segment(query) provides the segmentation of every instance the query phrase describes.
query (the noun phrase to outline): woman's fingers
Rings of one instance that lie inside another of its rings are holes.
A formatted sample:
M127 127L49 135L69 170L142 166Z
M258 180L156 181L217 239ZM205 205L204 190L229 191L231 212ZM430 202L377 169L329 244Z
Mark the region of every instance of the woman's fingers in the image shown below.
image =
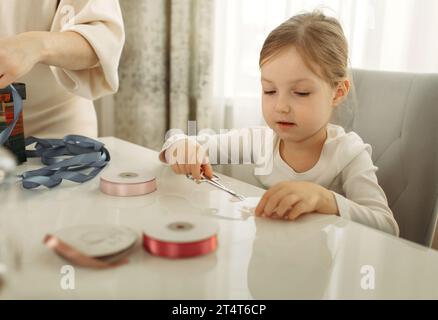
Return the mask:
M14 79L8 74L3 74L0 78L0 88L4 88L6 87L13 82Z

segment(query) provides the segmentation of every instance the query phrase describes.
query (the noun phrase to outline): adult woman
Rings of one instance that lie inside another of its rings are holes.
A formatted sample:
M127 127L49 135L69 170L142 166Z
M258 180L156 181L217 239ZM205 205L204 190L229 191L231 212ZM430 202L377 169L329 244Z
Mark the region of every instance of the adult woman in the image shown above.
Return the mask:
M97 122L92 100L117 91L118 87L117 69L125 37L121 11L118 0L8 0L0 2L0 11L2 15L0 22L0 87L3 88L13 82L25 82L27 90L27 98L24 104L24 130L26 136L50 137L59 138L67 134L80 134L90 136L97 136Z

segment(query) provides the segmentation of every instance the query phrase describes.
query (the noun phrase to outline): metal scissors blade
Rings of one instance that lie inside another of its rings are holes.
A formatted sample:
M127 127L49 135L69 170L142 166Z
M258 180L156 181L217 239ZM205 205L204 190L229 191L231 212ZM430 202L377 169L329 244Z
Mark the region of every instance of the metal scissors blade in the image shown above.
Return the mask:
M201 182L205 182L209 183L214 186L236 197L240 200L242 201L245 200L245 197L228 188L221 183L220 184L220 179L218 176L214 175L213 174L213 178L210 179L206 177L202 174L200 180L197 181ZM186 177L192 180L195 180L192 175L188 174L187 173Z
M240 195L234 191L228 188L222 184L218 181L212 180L207 179L207 182L223 190L236 197L240 200L245 200L245 198L241 195Z

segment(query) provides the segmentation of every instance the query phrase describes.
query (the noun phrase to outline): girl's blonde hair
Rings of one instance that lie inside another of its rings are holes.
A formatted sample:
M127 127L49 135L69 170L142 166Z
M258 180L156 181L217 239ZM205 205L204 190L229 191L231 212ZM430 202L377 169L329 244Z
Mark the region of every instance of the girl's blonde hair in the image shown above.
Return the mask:
M280 25L271 32L266 39L261 50L259 62L260 67L270 59L288 47L293 46L296 48L309 69L316 74L329 83L332 87L336 87L339 82L347 78L348 60L348 44L341 25L336 18L328 17L318 10L313 12L300 14L292 17ZM319 66L319 71L314 67Z

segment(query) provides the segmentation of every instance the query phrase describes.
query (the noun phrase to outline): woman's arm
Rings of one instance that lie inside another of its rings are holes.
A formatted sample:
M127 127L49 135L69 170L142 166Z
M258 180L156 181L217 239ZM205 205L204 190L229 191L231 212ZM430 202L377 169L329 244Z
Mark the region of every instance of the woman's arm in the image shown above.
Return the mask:
M90 68L94 66L98 63L98 58L95 52L87 40L77 32L36 32L28 32L6 38L0 39L0 88L5 87L30 71L36 64L40 63L61 68L68 70L81 70Z
M31 32L30 34L42 45L41 52L41 63L69 70L79 70L88 69L94 66L98 63L98 58L94 50L86 39L78 33L70 31L71 32Z

